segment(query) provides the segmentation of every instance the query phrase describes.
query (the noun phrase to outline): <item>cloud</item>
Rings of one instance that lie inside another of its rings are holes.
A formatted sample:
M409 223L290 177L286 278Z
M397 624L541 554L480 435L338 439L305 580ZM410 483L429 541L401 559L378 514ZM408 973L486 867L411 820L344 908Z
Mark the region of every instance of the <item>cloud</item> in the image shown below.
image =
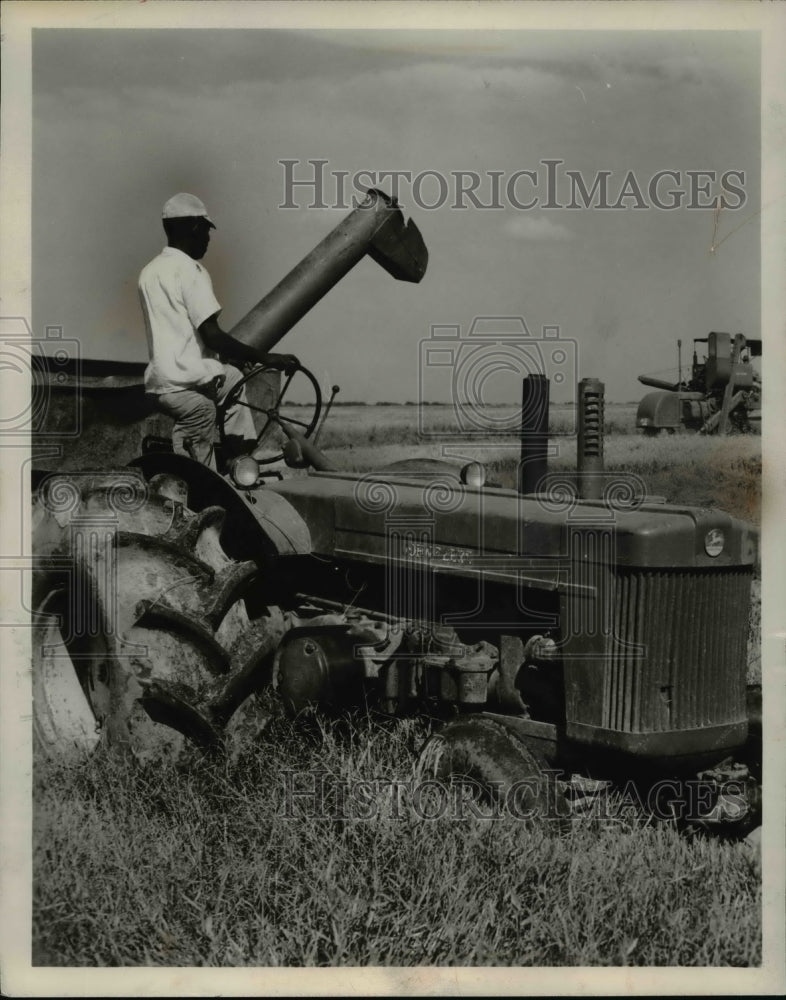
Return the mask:
M565 242L573 239L573 232L565 226L554 222L543 216L536 217L528 215L521 215L510 219L504 224L503 229L506 234L515 239L532 242Z

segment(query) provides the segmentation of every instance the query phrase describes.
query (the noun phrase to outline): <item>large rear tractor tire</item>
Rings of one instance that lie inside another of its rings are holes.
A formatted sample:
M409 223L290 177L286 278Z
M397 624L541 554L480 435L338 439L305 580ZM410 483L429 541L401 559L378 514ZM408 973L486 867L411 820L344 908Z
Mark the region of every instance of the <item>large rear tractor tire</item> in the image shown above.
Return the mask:
M470 793L492 805L497 815L508 815L516 819L551 823L558 831L566 828L569 812L569 806L559 783L530 749L505 726L486 716L454 720L428 739L419 756L417 771L419 776L465 786Z
M212 506L195 513L188 508L186 484L170 475L155 476L149 483L134 469L108 473L48 476L37 493L33 518L33 542L36 564L33 581L33 708L34 744L37 754L56 756L90 753L103 742L143 758L180 755L190 743L209 749L219 745L235 706L272 672L272 654L285 629L282 613L275 607L251 622L243 597L259 570L255 562L235 562L224 553L220 538L224 510Z

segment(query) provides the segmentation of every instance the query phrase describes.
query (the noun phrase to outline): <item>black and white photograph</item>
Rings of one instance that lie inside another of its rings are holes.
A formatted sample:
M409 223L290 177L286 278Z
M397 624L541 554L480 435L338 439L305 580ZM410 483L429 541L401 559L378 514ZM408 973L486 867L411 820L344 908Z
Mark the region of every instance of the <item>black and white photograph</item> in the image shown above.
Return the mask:
M96 3L4 3L2 189L0 672L3 866L0 971L8 996L781 994L784 989L784 679L784 209L786 16L777 6L680 3Z

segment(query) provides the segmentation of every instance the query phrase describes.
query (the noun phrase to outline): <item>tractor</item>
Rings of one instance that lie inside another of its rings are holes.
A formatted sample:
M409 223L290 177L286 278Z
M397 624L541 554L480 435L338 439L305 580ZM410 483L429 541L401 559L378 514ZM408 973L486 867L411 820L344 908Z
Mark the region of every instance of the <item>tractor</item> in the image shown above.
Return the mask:
M544 459L548 404L529 407L528 453L517 490L490 484L481 464L409 459L362 473L335 470L317 445L323 405L319 381L306 368L282 377L256 365L243 378L261 439L279 441L266 460L221 454L218 473L171 449L161 417L147 411L139 366L74 360L65 350L49 352L37 375L41 417L34 439L33 724L36 755L84 755L105 744L141 758L218 752L264 730L264 698L294 717L364 709L389 719L419 713L439 726L423 746L419 766L432 777L469 780L493 798L527 788L532 809L563 815L580 796L632 777L648 787L704 782L703 822L750 827L757 822L761 762L760 691L746 689L746 650L751 583L758 555L754 528L722 512L666 503L647 494L639 481L603 476L603 386L591 379L580 384L579 471L572 481L550 477ZM426 272L428 253L417 227L383 192L374 190L232 330L231 335L266 352L366 254L397 279L417 284ZM312 407L287 407L295 377L310 387Z
M680 360L678 381L671 382L648 375L638 375L641 384L660 390L646 395L639 403L635 424L644 435L653 436L666 432L671 433L683 428L703 434L725 434L732 430L745 433L760 429L761 409L761 375L754 368L752 359L762 356L762 340L749 340L741 333L710 332L706 338L694 338L691 374L689 379L683 380ZM678 340L678 356L682 347Z

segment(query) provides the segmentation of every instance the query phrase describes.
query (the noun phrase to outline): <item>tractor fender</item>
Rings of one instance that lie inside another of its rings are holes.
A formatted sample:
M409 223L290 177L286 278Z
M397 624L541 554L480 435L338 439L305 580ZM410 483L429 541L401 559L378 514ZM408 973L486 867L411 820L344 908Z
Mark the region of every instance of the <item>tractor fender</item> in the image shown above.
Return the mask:
M220 506L227 511L224 530L226 547L244 558L268 559L275 557L310 554L312 550L312 540L308 525L288 500L264 486L242 491L220 474L184 455L167 452L152 452L135 458L128 466L139 469L148 480L158 474L168 474L185 482L188 488L188 505L193 510L198 511L210 506Z

